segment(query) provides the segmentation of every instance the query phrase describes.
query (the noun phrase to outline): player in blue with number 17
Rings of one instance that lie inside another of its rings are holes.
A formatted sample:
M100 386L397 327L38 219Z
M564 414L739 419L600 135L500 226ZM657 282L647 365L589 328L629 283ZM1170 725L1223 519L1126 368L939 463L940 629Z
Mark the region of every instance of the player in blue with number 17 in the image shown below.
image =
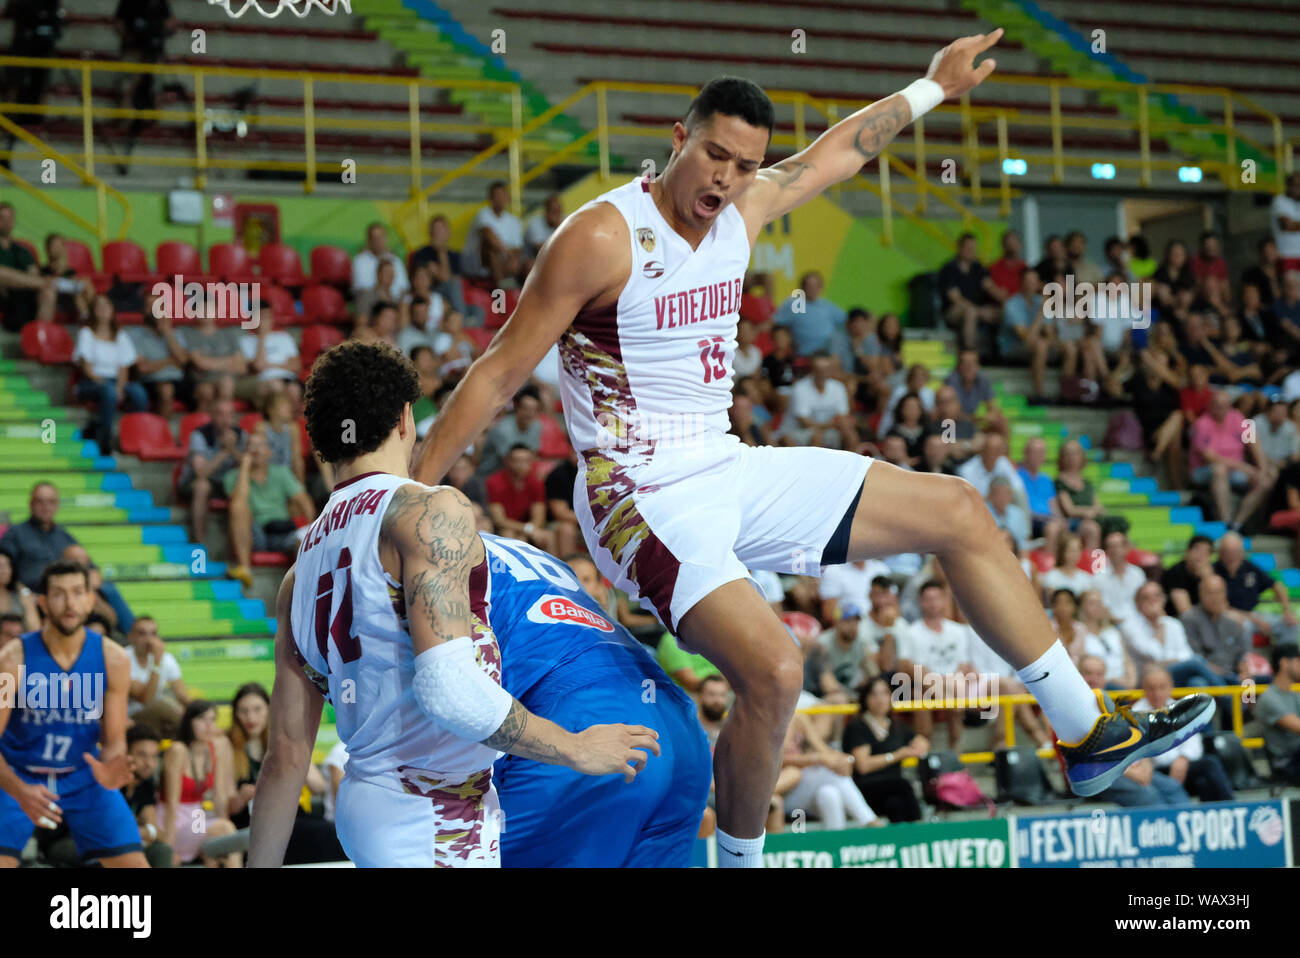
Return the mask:
M608 616L582 587L570 566L529 544L484 533L489 581L486 592L487 616L502 653L502 686L531 711L575 732L597 722L644 725L657 730L661 751L630 784L620 776L590 777L569 769L506 755L495 764L494 777L503 813L501 845L503 867L688 867L706 803L712 775L710 748L691 698L664 673L648 650Z

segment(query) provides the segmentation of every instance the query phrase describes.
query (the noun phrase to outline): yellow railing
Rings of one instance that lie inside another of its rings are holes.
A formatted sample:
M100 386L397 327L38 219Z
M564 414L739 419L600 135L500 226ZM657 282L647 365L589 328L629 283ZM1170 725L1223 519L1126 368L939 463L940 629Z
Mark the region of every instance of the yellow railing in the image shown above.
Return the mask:
M79 162L84 176L93 178L97 164L121 163L193 170L197 187L204 188L211 170L288 171L303 173L305 191L311 193L324 176L340 176L341 149L321 150L318 132L404 133L410 149L405 159L356 161L356 173L398 174L409 179L408 197L396 215L424 223L430 201L461 177L507 178L512 187L512 204L518 213L522 188L560 163L589 164L607 178L620 140L665 136L662 124L633 124L610 119L625 111L613 100L624 95L653 95L672 105L663 111L678 116L697 89L687 85L601 82L586 85L540 115L525 121L521 87L510 82L316 72L0 56L0 67L31 67L70 71L80 77L80 103L64 107L0 103L0 116L77 117L83 130ZM892 238L892 215L903 215L946 244L947 238L924 219L932 200L954 211L977 233L987 230L972 208L985 202L980 165L996 160L1000 171L995 195L1002 215L1008 214L1015 191L1001 161L1021 154L1016 138L1025 131L1050 130L1052 181L1066 182L1067 168L1092 164L1097 157L1072 156L1063 145L1069 131L1138 130L1138 155L1108 157L1116 167L1138 169L1142 184L1151 184L1154 172L1195 163L1233 189L1276 189L1290 164L1294 140L1287 140L1280 118L1244 95L1221 87L1168 84L1134 85L1115 80L993 76L985 86L1046 88L1048 105L1042 112L986 105L944 104L931 114L930 125L947 119L961 130L958 150L927 140L925 120L895 142L871 175L858 177L835 190L867 189L881 198L886 243ZM207 90L216 79L276 81L301 95L302 111L262 109L239 117L249 127L296 131L303 137L300 157L276 161L249 150L214 156L209 127L224 111L209 111ZM95 121L135 119L184 124L193 129L193 148L185 155L120 157L96 141ZM100 74L121 77L147 74L184 80L193 101L184 107L144 110L94 105L92 81ZM769 91L783 125L771 138L774 145L799 150L812 141L811 126L829 125L867 104L815 98L800 91ZM467 89L497 93L510 108L508 124L428 119L423 113L423 97ZM337 98L357 97L359 91L398 88L407 93L401 119L321 115L322 87L344 85ZM1136 96L1139 119L1070 115L1062 109L1062 94L1068 90ZM1200 124L1152 119L1149 99L1167 94L1219 103L1223 122ZM1150 140L1167 133L1222 135L1223 154L1216 158L1155 159ZM448 167L426 161L421 148L422 138L440 134L463 136L471 157ZM1278 182L1244 182L1238 161L1238 142L1245 142L1276 161ZM561 114L588 119L589 132L570 142L550 143L541 131ZM947 154L961 159L961 177L937 181L927 171L927 160ZM1241 133L1245 117L1271 129L1268 144ZM52 153L49 147L24 138L24 144L43 157ZM507 173L488 162L505 155ZM586 152L592 142L598 144L593 157Z
M1037 700L1029 693L989 695L983 698L900 701L892 703L893 712L906 712L932 710L995 710L1004 727L1004 740L1007 748L1015 747L1016 735L1014 705L1037 705ZM1227 685L1228 686L1174 688L1171 693L1172 699L1195 693L1204 693L1219 698L1232 697L1232 730L1246 748L1263 748L1263 738L1244 738L1243 696L1249 691L1263 691L1253 686ZM805 714L855 715L859 710L856 704L825 704L798 709ZM995 753L990 751L962 753L958 758L966 764L987 764L994 761ZM1119 702L1143 696L1142 690L1124 690L1109 693L1113 701ZM1053 749L1042 748L1037 751L1040 758L1051 758L1055 753ZM917 764L916 759L907 759L903 764L910 767ZM1293 691L1300 691L1300 684L1291 686Z

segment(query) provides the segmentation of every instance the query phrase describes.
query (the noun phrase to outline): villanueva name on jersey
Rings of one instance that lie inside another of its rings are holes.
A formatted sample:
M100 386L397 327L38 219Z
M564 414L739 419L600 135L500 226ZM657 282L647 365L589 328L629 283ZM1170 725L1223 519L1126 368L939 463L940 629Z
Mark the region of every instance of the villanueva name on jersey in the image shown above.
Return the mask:
M675 328L697 323L734 313L739 309L743 285L743 278L709 284L685 291L655 296L656 329Z
M330 510L322 514L311 526L302 541L301 551L305 553L318 544L323 537L345 526L353 516L364 514L375 514L383 497L388 490L384 489L370 489L358 493L347 500L339 502Z
M0 703L22 713L21 721L34 725L62 723L87 724L99 721L103 714L105 676L103 672L46 673L28 672L25 666L20 665L16 677L9 673L0 674Z

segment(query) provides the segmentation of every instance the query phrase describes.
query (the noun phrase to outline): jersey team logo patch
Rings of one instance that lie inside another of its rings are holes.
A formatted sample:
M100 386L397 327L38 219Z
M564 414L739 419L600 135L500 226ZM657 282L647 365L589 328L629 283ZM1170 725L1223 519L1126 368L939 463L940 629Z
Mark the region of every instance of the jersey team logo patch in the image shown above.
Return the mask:
M656 243L655 235L652 229L648 228L638 228L636 231L637 239L646 252L651 252L655 249Z
M558 622L594 628L603 632L610 633L614 631L614 626L603 617L589 610L568 598L554 595L548 595L541 598L529 609L526 617L531 622L542 623Z
M664 266L660 261L649 260L642 266L643 275L651 279L655 279L661 277L664 272Z

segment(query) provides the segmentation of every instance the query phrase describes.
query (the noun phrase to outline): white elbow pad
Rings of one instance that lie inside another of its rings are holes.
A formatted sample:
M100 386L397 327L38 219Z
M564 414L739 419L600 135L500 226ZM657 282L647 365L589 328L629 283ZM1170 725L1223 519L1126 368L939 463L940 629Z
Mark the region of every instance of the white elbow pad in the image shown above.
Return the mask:
M478 666L472 640L467 636L462 636L416 655L413 689L417 703L426 716L448 731L470 741L481 742L499 729L513 704L513 697Z

